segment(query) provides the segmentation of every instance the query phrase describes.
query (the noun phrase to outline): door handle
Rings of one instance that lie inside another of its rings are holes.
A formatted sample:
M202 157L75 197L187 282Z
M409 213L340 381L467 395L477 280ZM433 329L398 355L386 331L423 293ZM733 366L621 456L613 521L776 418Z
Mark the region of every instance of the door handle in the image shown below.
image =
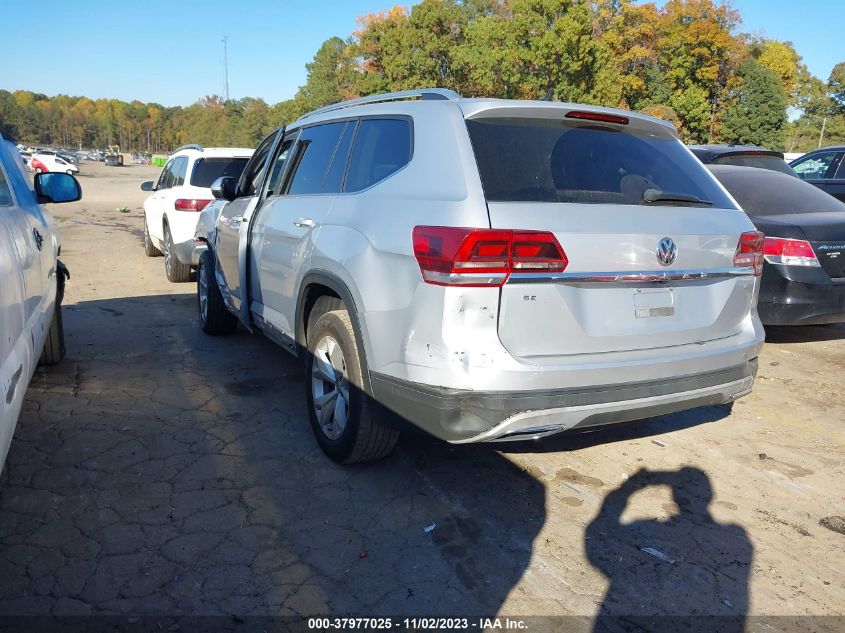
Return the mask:
M239 226L243 220L243 216L236 216L229 218L229 222L230 226L235 227Z
M43 241L43 237L37 229L38 228L33 228L33 236L35 241L36 247L39 251L42 249Z
M310 218L306 218L302 217L297 219L293 221L293 224L298 227L306 228L313 227L316 223Z

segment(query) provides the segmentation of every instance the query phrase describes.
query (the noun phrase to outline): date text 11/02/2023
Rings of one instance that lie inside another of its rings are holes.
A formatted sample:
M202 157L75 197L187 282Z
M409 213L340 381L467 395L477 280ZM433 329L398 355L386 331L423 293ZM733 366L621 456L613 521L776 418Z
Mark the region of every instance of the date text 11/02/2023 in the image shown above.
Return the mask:
M437 630L475 630L482 631L505 630L527 630L527 624L523 619L504 617L490 617L474 618L458 617L454 618L442 617L385 618L375 617L369 618L360 617L308 618L308 630L389 630L393 629L406 630L424 630L428 631Z

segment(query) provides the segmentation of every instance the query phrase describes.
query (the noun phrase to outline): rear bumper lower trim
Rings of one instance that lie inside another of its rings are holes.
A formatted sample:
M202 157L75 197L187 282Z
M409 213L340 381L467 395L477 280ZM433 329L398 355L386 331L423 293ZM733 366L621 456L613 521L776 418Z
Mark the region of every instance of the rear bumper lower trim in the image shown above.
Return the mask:
M721 370L673 378L632 383L537 391L485 392L439 388L403 380L373 372L370 376L374 399L402 419L446 441L461 443L537 437L567 430L576 427L596 426L639 419L700 406L730 402L750 392L757 369L757 359L753 358L739 365Z

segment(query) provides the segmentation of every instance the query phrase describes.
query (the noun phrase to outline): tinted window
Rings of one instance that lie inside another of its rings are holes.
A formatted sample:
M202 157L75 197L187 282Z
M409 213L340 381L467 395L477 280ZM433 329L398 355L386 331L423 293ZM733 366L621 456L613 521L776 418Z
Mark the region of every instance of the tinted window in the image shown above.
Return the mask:
M288 194L295 195L321 193L323 182L343 131L346 126L345 122L314 126L303 130L298 141L297 165L288 189Z
M165 166L160 175L159 179L157 183L157 189L166 189L172 186L173 179L172 168L174 164L175 160L170 160Z
M179 186L183 185L185 180L188 160L187 157L182 157L176 158L171 168L173 175L173 181L171 186Z
M264 139L247 164L242 175L242 179L238 196L250 196L254 195L261 178L269 152L278 133L275 132Z
M819 179L824 178L831 164L837 156L836 152L826 152L813 155L812 157L802 158L791 166L801 179Z
M487 199L493 201L519 201L643 205L647 189L651 198L657 193L692 196L720 208L734 208L733 204L712 179L701 162L691 155L677 139L625 129L621 130L599 125L547 119L501 119L467 120L476 159Z
M284 167L290 154L295 139L291 138L285 140L282 145L281 150L274 164L268 185L268 189L267 196L278 195L281 183L281 179L284 173Z
M717 164L744 166L768 169L795 176L794 172L783 159L776 156L760 154L741 154L717 157L712 163Z
M322 193L337 193L341 191L350 149L355 131L356 127L356 122L352 121L347 123L342 134L340 141L337 146L331 164L323 182L322 189Z
M2 169L0 169L0 206L10 206L13 204L12 197L9 185L7 181L4 173Z
M761 216L786 214L845 211L845 204L812 185L795 178L768 171L722 168L715 166L713 172L747 213Z
M191 185L199 187L210 187L215 180L220 177L231 177L238 181L249 159L243 158L220 157L218 158L202 158L195 162L192 174L190 180Z
M411 156L411 124L407 119L365 119L360 122L350 160L349 169L345 191L354 192L363 190L385 179L409 163Z

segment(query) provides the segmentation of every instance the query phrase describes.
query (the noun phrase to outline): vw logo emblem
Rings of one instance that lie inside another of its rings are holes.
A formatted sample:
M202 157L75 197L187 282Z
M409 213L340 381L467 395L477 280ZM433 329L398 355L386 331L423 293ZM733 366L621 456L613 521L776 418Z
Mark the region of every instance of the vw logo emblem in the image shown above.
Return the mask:
M656 249L656 255L660 264L664 266L669 266L674 263L677 256L677 247L674 241L670 237L665 237L660 240Z

